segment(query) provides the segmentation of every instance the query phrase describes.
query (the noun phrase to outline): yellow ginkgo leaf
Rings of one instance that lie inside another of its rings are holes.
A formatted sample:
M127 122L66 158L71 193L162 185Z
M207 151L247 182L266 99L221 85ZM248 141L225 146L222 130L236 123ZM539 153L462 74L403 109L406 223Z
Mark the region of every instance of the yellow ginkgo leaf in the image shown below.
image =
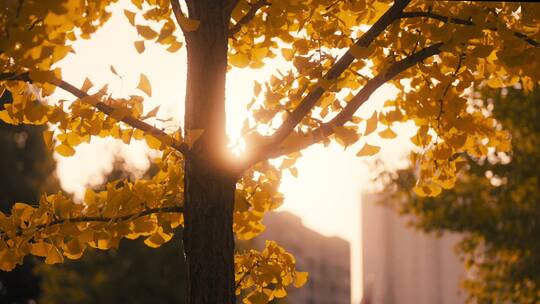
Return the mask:
M233 55L230 55L229 58L229 62L234 66L242 68L246 67L249 64L250 60L248 56L246 54L242 53L237 53Z
M159 110L160 106L159 104L158 106L157 106L150 111L143 117L141 118L144 119L152 117L155 117L157 114Z
M297 159L293 158L285 158L282 163L280 167L280 169L284 169L292 167L296 162Z
M367 144L366 142L365 144L361 150L355 155L360 156L370 156L374 155L380 151L380 147Z
M43 139L46 146L50 149L52 149L53 145L53 137L54 131L46 130L44 131L43 132Z
M378 133L381 138L390 139L394 138L398 135L389 127L384 130Z
M162 143L159 139L151 135L146 135L145 138L147 144L150 148L158 150L161 149Z
M88 92L89 89L95 85L87 78L86 77L81 88L82 91L87 92Z
M47 264L51 264L62 263L64 260L62 255L59 250L55 246L51 246L46 256L45 263Z
M142 25L138 25L136 26L138 34L140 35L144 38L148 40L156 38L158 35L158 33L151 28L152 27Z
M65 256L70 259L79 259L82 255L84 252L86 248L86 246L82 244L78 238L74 238L65 244L64 253Z
M50 250L52 246L51 244L42 241L37 243L31 244L30 249L30 253L36 256L45 257L47 257Z
M297 288L299 288L301 287L307 282L308 278L308 272L296 272L294 277L294 281L293 285Z
M378 120L377 118L378 114L375 110L373 114L366 122L366 128L364 134L364 135L368 135L375 131L377 128L377 124Z
M141 73L139 83L137 87L139 89L145 93L150 97L152 96L152 90L151 85L146 75L142 74Z
M176 41L173 41L167 49L167 51L173 53L177 51L182 47L182 43L179 42L175 40Z
M134 44L134 45L138 53L143 53L145 50L145 44L143 40L139 41L135 41Z
M157 248L161 246L163 244L167 242L171 239L173 235L171 234L164 233L162 228L158 228L152 235L145 239L144 244L152 248Z
M17 124L16 121L15 121L11 118L9 114L6 110L2 110L1 112L0 110L0 120L1 120L6 123L11 124Z
M75 154L75 150L70 146L64 143L62 143L62 144L56 147L55 150L57 152L61 155L67 157L71 156Z
M264 47L260 48L256 48L251 50L251 54L253 59L256 60L261 60L265 58L265 57L268 53L268 49L267 47Z
M124 13L127 18L128 19L130 24L133 26L135 26L135 18L136 14L133 12L126 10L124 10Z
M282 48L284 49L281 49L282 56L286 59L284 60L291 61L294 57L294 50L292 49L286 48Z
M290 171L290 172L292 176L297 177L298 177L298 172L297 168L293 167L291 167L287 169Z

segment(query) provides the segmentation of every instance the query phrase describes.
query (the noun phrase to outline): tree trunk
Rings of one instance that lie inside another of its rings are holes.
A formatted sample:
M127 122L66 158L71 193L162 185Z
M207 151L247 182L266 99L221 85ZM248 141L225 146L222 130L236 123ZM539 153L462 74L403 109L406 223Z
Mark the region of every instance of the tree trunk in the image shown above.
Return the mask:
M188 303L193 304L220 303L231 304L235 303L234 285L234 240L232 226L235 186L236 180L227 168L227 140L225 130L225 81L227 66L228 27L230 14L225 0L187 0L189 18L199 20L200 24L197 30L186 34L188 65L186 97L185 125L186 133L205 131L192 148L193 155L185 161L184 202L184 216L185 220L184 241L188 273Z
M191 164L187 166L185 188L185 226L184 243L186 255L188 274L188 303L193 304L222 303L231 304L235 303L234 286L234 241L232 229L232 218L234 202L235 181L219 172L217 174L197 165Z

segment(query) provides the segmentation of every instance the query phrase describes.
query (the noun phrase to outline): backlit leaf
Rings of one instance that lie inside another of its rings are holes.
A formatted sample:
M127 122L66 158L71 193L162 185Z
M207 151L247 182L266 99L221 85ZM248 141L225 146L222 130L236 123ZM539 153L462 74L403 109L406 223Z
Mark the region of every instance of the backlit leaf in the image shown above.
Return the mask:
M301 287L307 282L308 278L308 273L306 272L296 272L294 278L294 283L293 283L296 288L300 288Z
M55 146L55 151L59 153L61 155L67 157L71 156L75 154L75 150L70 146L64 143L61 144L56 147Z
M137 88L144 92L144 93L150 97L152 96L152 90L151 85L146 75L144 74L140 74L140 79Z
M390 139L394 138L398 135L389 127L384 130L378 133L381 138Z
M229 62L233 65L237 67L243 68L247 66L248 65L250 61L248 56L246 54L242 53L237 53L233 55L230 55L229 58Z
M138 53L143 53L145 50L145 45L144 40L140 40L142 41L136 41L135 40L134 45Z
M51 246L46 256L45 263L48 264L54 264L61 263L65 260L64 259L57 247L53 246Z
M156 38L158 35L158 33L151 28L152 27L142 25L138 25L136 26L138 34L140 35L144 38L148 40L150 40Z
M43 132L43 137L45 145L50 149L54 148L53 147L53 139L54 131L46 130L44 131Z
M366 128L364 134L365 136L370 134L376 130L377 128L377 124L378 120L377 117L378 113L375 111L371 117L366 121Z
M380 151L380 147L376 146L370 145L367 143L365 143L365 144L361 150L355 155L360 156L370 156L374 155Z
M87 78L86 77L81 88L81 91L88 92L89 89L95 85Z
M126 10L124 10L124 14L127 18L128 19L130 24L133 26L135 26L135 18L136 14L133 12Z

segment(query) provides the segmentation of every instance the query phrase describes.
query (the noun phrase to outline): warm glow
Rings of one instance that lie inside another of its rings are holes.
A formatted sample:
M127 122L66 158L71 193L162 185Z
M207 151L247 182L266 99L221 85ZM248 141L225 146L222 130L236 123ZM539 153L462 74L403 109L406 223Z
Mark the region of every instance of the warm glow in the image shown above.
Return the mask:
M121 12L121 5L115 5L113 17L90 41L78 41L75 45L76 54L71 54L61 63L64 79L76 85L81 85L87 76L98 87L108 84L111 92L116 96L135 94L139 73L145 73L152 83L153 97L147 100L147 109L151 109L156 105L162 105L157 117L164 118L172 117L173 121L157 125L169 131L176 130L183 119L183 100L185 92L185 48L175 54L170 54L161 46L148 43L144 54L138 54L132 43L139 39L135 30L129 24ZM325 147L318 145L303 152L304 156L298 161L299 177L295 178L288 174L284 176L281 188L286 198L281 210L288 210L302 217L305 225L326 235L334 235L350 240L352 249L352 280L353 300L358 303L361 292L360 265L360 242L359 203L361 191L370 188L369 162L372 158L359 158L354 156L365 140L361 141L345 150L336 144ZM68 158L58 157L58 171L63 187L80 198L86 185L99 183L102 173L109 170L114 154L123 154L129 166L142 171L148 166L147 156L150 152L142 142L133 141L131 145L127 146L118 141L93 138L91 144L80 145L75 156ZM233 144L239 142L240 130L247 113L245 106L251 99L253 79L263 81L277 66L273 64L261 70L232 70L228 75L227 98L228 125L227 130ZM387 142L368 137L369 143L382 143L383 148L378 157L392 161L394 166L411 146L407 138L412 135L411 128L401 128L398 132L407 135ZM369 117L374 108L395 94L395 89L384 85L361 110L360 115L365 118ZM57 90L55 97L62 99L73 99L68 93ZM111 64L123 77L119 78L110 72Z

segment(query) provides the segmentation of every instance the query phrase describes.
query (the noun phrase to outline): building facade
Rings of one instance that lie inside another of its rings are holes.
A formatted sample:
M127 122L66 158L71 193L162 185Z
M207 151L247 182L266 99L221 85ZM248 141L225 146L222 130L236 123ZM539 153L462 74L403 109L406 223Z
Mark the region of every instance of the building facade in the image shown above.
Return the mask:
M398 215L395 211L389 208L375 203L381 196L376 194L362 196L361 213L362 225L363 277L363 304L455 304L464 303L465 295L459 288L459 283L464 274L464 267L453 249L460 237L456 235L443 235L438 237L424 233L406 225L407 219Z
M273 212L266 215L263 222L266 227L265 231L256 238L256 249L263 249L265 240L274 240L281 246L294 255L297 261L297 270L310 272L308 282L300 289L291 288L287 297L279 302L293 304L351 304L350 279L350 243L338 237L326 237L304 226L300 218L288 212Z

